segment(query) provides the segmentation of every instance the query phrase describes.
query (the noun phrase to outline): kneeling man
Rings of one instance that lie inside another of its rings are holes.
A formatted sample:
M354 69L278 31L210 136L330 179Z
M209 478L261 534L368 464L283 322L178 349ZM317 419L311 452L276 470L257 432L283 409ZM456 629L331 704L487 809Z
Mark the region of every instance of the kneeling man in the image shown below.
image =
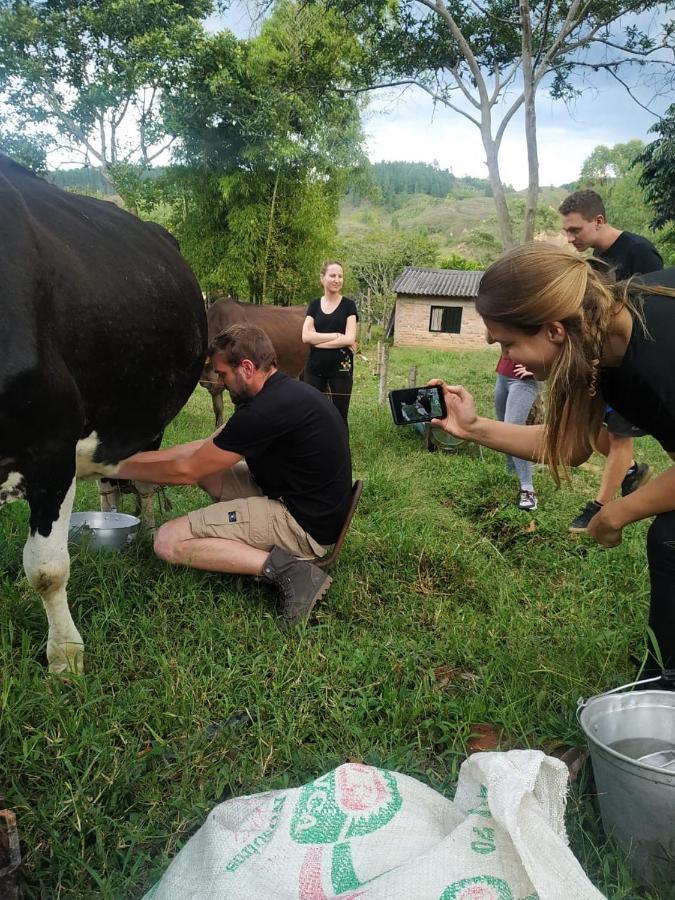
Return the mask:
M331 584L331 578L310 560L324 556L329 546L335 542L349 508L351 491L351 463L347 431L338 410L316 389L277 371L275 351L266 333L256 326L238 323L216 337L209 351L213 366L235 404L235 412L220 431L208 439L157 451L138 453L122 463L117 477L168 484L198 484L213 498L214 504L163 524L155 537L155 552L167 562L212 571L262 576L281 590L283 615L288 625L303 621Z

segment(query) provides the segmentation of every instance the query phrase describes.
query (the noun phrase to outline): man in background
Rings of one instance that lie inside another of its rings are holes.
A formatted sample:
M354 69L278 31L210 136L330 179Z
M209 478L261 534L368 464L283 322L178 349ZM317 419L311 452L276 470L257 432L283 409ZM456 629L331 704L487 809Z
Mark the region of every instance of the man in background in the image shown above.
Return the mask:
M602 198L593 190L580 190L568 196L558 208L562 218L562 229L570 243L580 252L593 249L593 256L607 262L617 282L636 275L663 269L662 257L652 243L642 236L615 228L608 223ZM613 499L618 489L626 497L651 478L651 468L646 464L636 462L633 456L633 438L641 436L642 432L609 407L605 417L605 426L598 437L597 448L606 458L601 484L595 499L588 502L569 527L571 533L585 532L592 518L601 508L603 504Z

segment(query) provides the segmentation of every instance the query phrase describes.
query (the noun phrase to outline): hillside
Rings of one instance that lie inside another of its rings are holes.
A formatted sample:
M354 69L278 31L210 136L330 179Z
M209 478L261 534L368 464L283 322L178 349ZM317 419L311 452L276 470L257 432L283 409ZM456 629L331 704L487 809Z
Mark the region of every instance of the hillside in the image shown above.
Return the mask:
M491 246L498 242L498 233L492 197L480 196L438 198L422 193L397 193L391 200L377 202L371 199L354 199L349 195L342 201L338 225L339 237L367 236L368 232L396 230L426 234L438 244L440 254L445 256L455 252L480 261L488 261ZM552 236L557 234L557 207L568 192L564 187L545 187L540 192L540 217L543 221L537 230L544 230ZM507 199L511 207L524 204L526 191L510 193Z

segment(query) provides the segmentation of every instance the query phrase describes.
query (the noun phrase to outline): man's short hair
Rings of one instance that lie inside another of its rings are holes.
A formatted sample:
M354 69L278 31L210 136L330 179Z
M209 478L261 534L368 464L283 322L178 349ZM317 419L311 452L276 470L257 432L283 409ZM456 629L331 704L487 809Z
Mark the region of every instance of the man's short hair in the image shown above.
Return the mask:
M559 207L559 213L564 216L573 213L579 213L586 221L592 221L596 216L601 215L606 219L605 207L602 198L595 191L588 189L573 192L563 201Z
M238 365L245 359L251 360L259 370L266 371L277 366L276 352L267 334L257 326L245 323L239 323L231 326L216 336L209 347L209 356L216 354L221 357L226 364L234 367Z

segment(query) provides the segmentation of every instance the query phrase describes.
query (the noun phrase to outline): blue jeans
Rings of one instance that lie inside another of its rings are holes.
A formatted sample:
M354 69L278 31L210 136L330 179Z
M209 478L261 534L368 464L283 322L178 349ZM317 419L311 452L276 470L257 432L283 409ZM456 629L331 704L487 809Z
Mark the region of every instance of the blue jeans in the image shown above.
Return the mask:
M535 378L517 379L498 374L495 387L495 407L497 416L500 421L516 424L525 424L531 408L539 392L539 386ZM520 482L521 489L533 490L531 461L513 457L507 454L506 457L508 470L516 473Z

